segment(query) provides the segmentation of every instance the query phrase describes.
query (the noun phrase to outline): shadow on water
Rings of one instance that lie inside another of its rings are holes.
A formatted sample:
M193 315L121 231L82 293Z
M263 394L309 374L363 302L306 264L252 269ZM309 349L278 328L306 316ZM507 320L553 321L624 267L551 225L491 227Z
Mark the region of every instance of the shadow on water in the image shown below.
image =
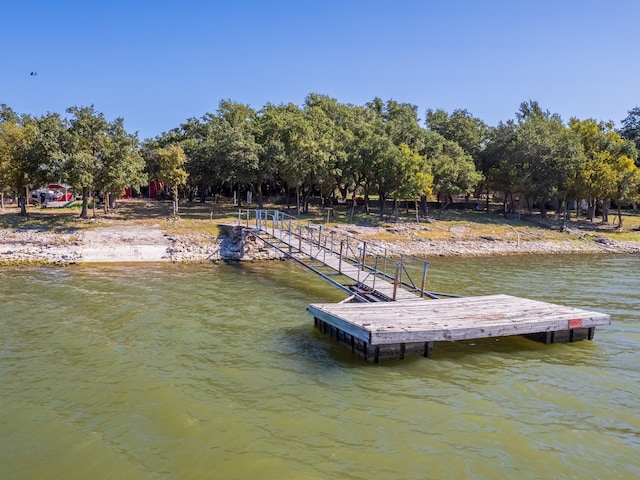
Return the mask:
M311 370L319 368L340 370L341 369L365 367L371 365L366 363L353 353L345 346L332 340L314 328L312 322L308 324L286 327L279 332L279 340L282 346L282 350L285 355L294 356L313 366Z
M508 336L510 337L489 338L451 342L436 342L431 357L427 359L419 355L412 355L400 360L387 360L375 366L395 367L400 365L422 361L427 362L457 362L461 364L482 362L482 355L489 357L493 362L497 357L513 363L540 361L554 365L579 366L595 366L602 362L606 352L594 341L581 341L573 343L548 345L520 336ZM279 340L286 355L293 355L326 368L365 368L376 364L365 362L357 353L352 353L347 346L323 334L310 324L284 328L280 331Z

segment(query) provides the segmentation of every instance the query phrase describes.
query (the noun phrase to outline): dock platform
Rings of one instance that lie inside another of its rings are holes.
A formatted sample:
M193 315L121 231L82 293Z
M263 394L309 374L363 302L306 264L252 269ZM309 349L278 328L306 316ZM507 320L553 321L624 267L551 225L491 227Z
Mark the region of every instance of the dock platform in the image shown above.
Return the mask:
M313 315L315 326L322 332L343 343L368 361L372 362L418 354L430 357L435 342L451 341L517 335L523 335L545 343L563 343L594 338L595 327L611 324L610 315L549 303L504 295L485 296L415 301L411 302L312 304L306 308Z

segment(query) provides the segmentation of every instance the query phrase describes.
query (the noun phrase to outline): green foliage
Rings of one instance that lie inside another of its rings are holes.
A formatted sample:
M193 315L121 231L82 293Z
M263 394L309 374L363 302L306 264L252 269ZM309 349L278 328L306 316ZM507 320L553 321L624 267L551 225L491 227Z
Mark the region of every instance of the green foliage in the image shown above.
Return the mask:
M72 115L65 133L65 164L62 170L65 181L82 193L83 201L80 216L85 219L88 215L89 198L92 191L100 190L107 198L116 198L126 187L139 186L146 182L144 171L145 163L139 152L139 142L137 136L126 132L123 119L119 118L112 122L108 122L102 113L96 112L93 106L88 107L71 107L66 111ZM105 208L114 202L108 201Z
M637 151L633 143L629 140L624 140L618 133L614 131L612 123L598 122L592 119L580 120L573 118L568 125L580 140L585 156L585 161L583 167L576 177L576 193L578 197L588 199L590 208L589 213L590 218L594 218L597 202L610 199L620 203L624 201L634 201L638 196L638 190L640 186L640 168L636 165ZM603 211L603 220L606 220L606 207Z
M26 206L28 202L29 190L51 181L55 181L61 174L63 159L63 154L61 150L61 136L64 132L64 128L59 116L55 114L48 114L39 118L8 116L11 120L0 123L0 178L4 185L19 193L22 215L26 215Z
M51 113L38 118L15 114L7 105L0 105L0 190L18 192L26 198L28 189L50 182L66 182L81 191L84 201L81 216L85 216L91 191L118 194L126 187L142 185L148 177L160 179L170 185L176 203L179 188L191 196L218 193L227 188L253 191L262 207L264 186L272 193L295 192L297 206L307 212L310 196L320 194L322 198L364 196L367 215L370 197L378 196L383 210L385 199L425 199L427 194L434 193L442 200L471 193L499 191L505 195L519 194L530 203L537 203L543 212L546 201L587 198L592 205L638 201L637 146L640 136L640 107L633 108L617 133L611 123L572 120L567 127L559 116L543 110L536 101L523 102L514 118L491 128L465 110L427 110L425 128L421 127L416 105L377 98L361 106L342 103L326 95L310 93L302 106L266 104L260 111L231 100L222 100L215 112L190 120L140 146L136 135L127 134L121 118L109 123L93 106L68 108L69 119Z
M572 181L580 167L582 159L582 152L578 141L565 126L559 116L542 110L536 101L522 104L517 116L519 121L516 137L516 152L524 180L522 187L523 191L527 197L540 203L541 215L545 216L544 204L554 198L566 199L572 187Z
M473 116L466 110L458 109L453 111L450 115L442 110L436 110L428 109L425 123L428 129L442 135L445 139L455 142L469 155L477 162L479 162L480 155L489 137L489 129L483 121Z
M621 128L618 130L618 134L623 138L634 142L636 149L640 151L640 107L635 107L628 112L628 116L623 119Z
M123 120L119 118L109 124L107 129L102 153L99 158L99 164L95 182L98 189L108 193L110 197L115 198L121 195L127 187L139 187L147 182L147 177L144 172L145 162L139 152L139 143L136 135L129 134L124 130ZM106 202L106 206L111 206L112 202Z
M425 157L415 150L411 150L407 144L400 145L400 163L398 169L399 173L396 187L393 192L395 198L404 199L417 199L430 193L433 185L434 178L430 171L430 167Z
M455 142L448 140L436 132L428 132L426 139L425 153L433 175L433 188L439 199L446 200L450 197L463 194L470 193L483 177L477 172L472 158Z
M188 173L182 168L186 161L186 156L181 146L175 144L171 144L166 147L155 150L155 154L157 163L157 170L156 172L158 180L165 183L171 188L173 200L173 214L178 215L178 186L186 184Z
M490 130L487 145L480 155L480 168L484 175L486 189L503 192L506 199L511 193L524 191L524 181L522 165L518 161L518 153L517 124L513 121L507 121Z

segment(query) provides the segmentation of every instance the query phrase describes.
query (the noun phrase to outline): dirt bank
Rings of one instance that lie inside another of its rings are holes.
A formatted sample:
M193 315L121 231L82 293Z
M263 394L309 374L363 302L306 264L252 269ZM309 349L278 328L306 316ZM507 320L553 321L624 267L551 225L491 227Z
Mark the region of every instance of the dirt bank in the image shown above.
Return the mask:
M35 228L11 229L0 229L0 263L51 263L66 264L90 262L100 263L113 262L200 262L226 260L255 260L281 258L280 254L240 227L228 226L223 229L226 233L218 236L199 233L183 235L169 235L157 226L125 226L111 225L90 230L55 233ZM640 242L618 242L610 240L586 239L573 236L564 241L518 240L489 237L468 240L408 240L399 242L377 241L381 246L407 254L423 256L472 256L529 254L598 253L640 253Z
M57 233L31 228L12 230L0 230L0 263L52 263L56 264L89 263L162 262L198 262L224 260L249 260L277 258L277 253L266 247L254 237L245 242L242 228L231 227L225 230L229 234L216 236L205 234L169 235L157 226L119 226L115 225L83 231L73 231Z

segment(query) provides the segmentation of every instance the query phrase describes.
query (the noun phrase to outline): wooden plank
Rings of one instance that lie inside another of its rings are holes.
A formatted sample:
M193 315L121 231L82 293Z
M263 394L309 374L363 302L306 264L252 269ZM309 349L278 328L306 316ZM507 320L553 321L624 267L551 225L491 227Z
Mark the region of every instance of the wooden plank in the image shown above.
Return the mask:
M610 324L610 315L543 302L504 295L434 300L424 300L420 302L398 302L367 304L312 304L307 308L313 315L333 324L337 324L342 329L374 345L458 340L570 330L574 328L589 328Z

